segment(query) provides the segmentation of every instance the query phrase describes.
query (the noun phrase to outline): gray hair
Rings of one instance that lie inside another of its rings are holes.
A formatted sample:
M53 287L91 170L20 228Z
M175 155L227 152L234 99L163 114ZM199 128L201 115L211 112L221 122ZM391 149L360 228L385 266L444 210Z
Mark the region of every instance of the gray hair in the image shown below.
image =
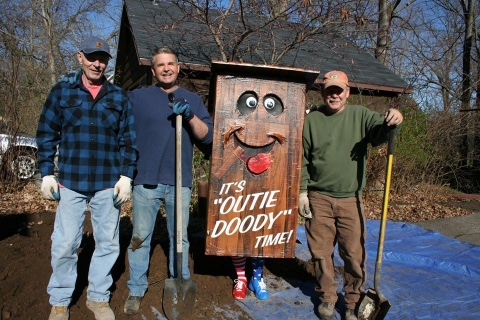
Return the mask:
M151 65L154 66L154 59L156 55L165 53L166 54L170 54L174 55L177 65L178 63L178 56L176 52L172 49L171 48L166 46L161 46L163 47L158 47L152 52L151 59Z

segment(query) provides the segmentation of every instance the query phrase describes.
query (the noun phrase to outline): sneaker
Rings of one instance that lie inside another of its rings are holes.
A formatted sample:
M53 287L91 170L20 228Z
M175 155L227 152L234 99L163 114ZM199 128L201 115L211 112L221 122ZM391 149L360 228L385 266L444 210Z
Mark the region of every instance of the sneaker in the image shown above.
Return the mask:
M143 297L139 296L128 296L124 306L124 313L131 316L132 315L134 315L138 313L141 301Z
M324 302L320 304L317 310L318 310L318 314L320 318L325 320L328 319L332 319L334 315L334 311L335 303L329 302Z
M252 278L249 284L248 288L255 293L255 296L260 300L265 300L269 298L269 294L266 287L265 283L263 282L263 278L259 278L261 279L259 280Z
M51 320L68 320L69 318L69 308L66 306L53 306L51 310L51 312L48 319Z
M357 316L355 314L354 310L348 309L347 310L345 316L345 320L358 320Z
M94 312L95 318L97 320L115 320L115 316L112 310L109 306L109 302L99 302L95 301L87 300L86 304L88 309L89 309Z
M247 286L245 282L237 279L233 281L235 284L232 292L234 299L243 299L247 296L246 295Z

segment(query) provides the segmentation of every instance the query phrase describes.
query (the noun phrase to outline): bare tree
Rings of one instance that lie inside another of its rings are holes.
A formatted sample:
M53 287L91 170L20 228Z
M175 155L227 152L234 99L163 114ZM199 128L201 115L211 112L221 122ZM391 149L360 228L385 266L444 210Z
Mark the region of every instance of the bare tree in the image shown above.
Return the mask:
M0 60L0 75L4 84L2 94L5 102L3 106L3 115L9 117L30 132L35 129L39 111L48 90L57 80L59 75L66 73L75 64L73 55L84 36L90 33L96 34L101 33L103 29L96 29L97 21L92 21L93 15L98 13L107 4L107 0L77 0L73 1L61 0L35 0L30 2L16 1L8 1L0 3L0 50L2 54Z
M182 21L195 21L207 27L209 35L220 53L220 61L243 61L244 57L248 56L251 62L253 57L261 63L274 65L279 63L286 54L295 50L298 46L307 41L317 41L319 45L327 45L320 40L322 35L330 35L327 40L331 43L332 35L337 38L342 34L352 20L342 18L346 5L357 1L321 1L315 0L289 1L253 0L247 1L237 0L223 1L215 0L209 1L185 0L175 2L184 13L185 18L171 17L176 21L172 27L181 28ZM285 37L286 33L290 37Z
M390 27L394 14L395 10L401 2L401 0L395 0L391 2L388 0L378 0L378 24L377 39L377 43L375 51L375 56L378 60L384 64L386 64L387 56L387 52L390 42Z
M474 35L474 26L475 22L474 17L474 0L462 0L460 1L462 8L465 27L462 57L462 84L461 107L462 110L469 109L471 108L472 93L471 82L471 67L472 55L471 57ZM467 117L465 122L467 130L467 133L465 137L466 147L464 152L466 157L467 166L473 166L475 154L475 117Z
M78 50L78 45L86 34L101 34L104 30L103 26L97 29L100 20L95 20L108 2L108 0L34 0L30 1L6 1L0 2L0 80L2 84L0 91L1 100L0 109L0 116L8 125L13 135L12 139L22 131L34 135L41 108L49 90L61 74L78 67L74 59L74 52ZM9 165L0 166L0 182L4 188L7 181L9 187L15 187L15 175L11 175ZM3 161L5 165L10 161Z
M421 109L428 115L427 133L424 138L432 153L432 159L437 158L431 165L437 166L439 179L457 186L467 186L480 160L478 152L479 129L477 112L457 113L461 110L470 109L477 101L479 86L478 58L479 54L475 23L479 19L478 12L472 11L473 19L468 22L469 2L460 0L452 1L438 0L412 2L406 10L398 11L397 19L393 19L390 28L391 41L389 46L387 63L398 73L411 82L415 88L413 96ZM467 26L473 22L473 30Z
M90 33L97 33L94 23L88 19L88 15L103 10L107 4L107 0L81 0L77 1L55 0L36 0L33 4L38 6L32 6L32 13L34 20L41 22L44 28L33 28L38 30L40 37L44 39L42 43L37 45L36 48L43 47L47 61L47 67L50 74L50 81L52 84L56 82L58 75L58 71L64 73L68 70L62 49L62 43L69 42L73 43L78 42L78 38Z
M462 7L464 23L464 37L462 57L463 66L462 67L462 94L461 98L462 104L462 109L470 109L471 105L471 91L471 64L472 56L471 56L473 44L475 23L474 16L474 0L460 0L461 7Z

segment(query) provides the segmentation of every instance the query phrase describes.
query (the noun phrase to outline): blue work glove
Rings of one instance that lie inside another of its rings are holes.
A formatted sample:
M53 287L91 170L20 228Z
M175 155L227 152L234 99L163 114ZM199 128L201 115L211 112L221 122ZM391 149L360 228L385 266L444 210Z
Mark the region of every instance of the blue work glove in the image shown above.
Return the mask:
M183 119L187 121L191 120L192 119L194 115L190 107L190 106L186 100L181 98L182 99L176 99L173 105L173 112L177 115L182 115Z
M76 81L76 73L73 72L66 75L64 75L59 78L59 82L66 82L70 84L74 84Z

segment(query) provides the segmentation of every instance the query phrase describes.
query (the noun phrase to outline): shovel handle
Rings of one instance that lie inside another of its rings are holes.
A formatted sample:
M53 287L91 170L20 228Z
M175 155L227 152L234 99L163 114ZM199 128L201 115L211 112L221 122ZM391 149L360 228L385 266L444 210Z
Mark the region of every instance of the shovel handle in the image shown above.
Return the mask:
M176 150L175 154L176 158L176 177L175 192L176 196L175 200L176 236L176 246L177 276L182 277L182 209L182 168L181 164L182 160L182 155L181 151L182 145L182 115L176 115L175 131L176 133Z
M387 155L392 155L393 157L395 145L395 133L392 131L394 130L390 130L388 134L388 140Z
M383 200L380 228L379 235L377 256L376 261L374 279L374 287L376 292L381 296L380 289L380 277L382 264L384 244L385 231L386 227L388 207L389 199L389 195L393 161L393 156L395 144L395 134L392 129L388 134L387 161L387 168L386 173Z

